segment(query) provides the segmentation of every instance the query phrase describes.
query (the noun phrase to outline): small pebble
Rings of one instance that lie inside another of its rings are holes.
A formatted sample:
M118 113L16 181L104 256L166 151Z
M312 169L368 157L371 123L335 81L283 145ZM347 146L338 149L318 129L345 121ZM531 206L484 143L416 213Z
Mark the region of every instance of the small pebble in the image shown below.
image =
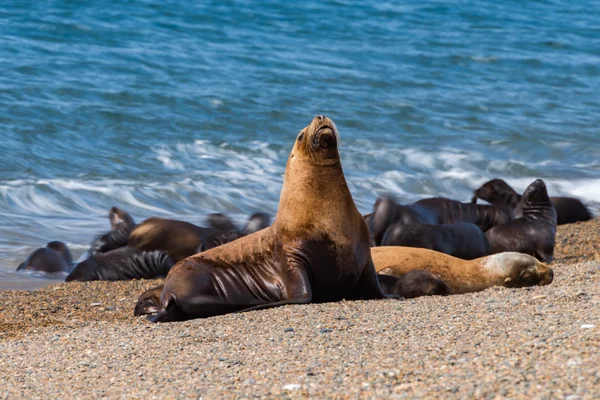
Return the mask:
M93 302L95 303L91 303L90 306L93 307L98 307L102 305L102 303L100 302Z
M581 325L581 328L584 329L591 329L595 327L595 325L591 324L585 324Z
M294 328L286 328L285 327L284 332L294 332Z
M301 385L299 384L287 384L282 387L283 390L292 391L298 390L301 389Z
M332 329L326 328L321 328L320 332L323 333L328 333L332 332Z

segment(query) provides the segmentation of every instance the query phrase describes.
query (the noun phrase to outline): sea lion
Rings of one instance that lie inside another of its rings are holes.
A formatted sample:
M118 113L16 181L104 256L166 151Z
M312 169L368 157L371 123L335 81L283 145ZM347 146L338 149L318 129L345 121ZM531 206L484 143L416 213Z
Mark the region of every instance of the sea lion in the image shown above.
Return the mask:
M427 209L418 205L399 205L390 195L378 197L374 205L373 211L369 218L368 226L375 245L381 245L385 233L391 225L396 223L409 225L410 224L439 224L439 217L435 211Z
M102 253L122 247L126 246L130 232L135 228L135 220L125 211L116 207L112 207L109 211L109 219L111 226L111 230L104 234L98 236L91 244L86 257L98 253Z
M390 247L376 247L371 249L372 256L378 275L391 275L399 277L411 271L418 270L426 270L440 277L443 282L450 288L451 294L459 294L480 291L493 286L520 287L550 284L553 279L553 271L547 265L528 255L514 252L507 252L488 256L472 260L464 260L431 250L406 247L388 246Z
M277 215L273 225L247 236L188 258L176 264L167 276L160 299L160 311L150 320L159 322L206 317L232 312L268 308L288 304L337 301L343 299L381 299L386 298L379 285L370 254L368 229L352 198L344 176L338 151L338 130L328 117L316 116L310 125L299 133L287 162ZM149 310L139 309L141 314Z
M553 258L557 219L555 210L549 198L545 184L541 179L537 179L527 187L521 199L521 207L523 216L488 230L486 234L492 249L492 254L506 251L514 251L532 255L544 262L551 262Z
M165 251L170 255L174 262L177 262L196 253L197 248L205 241L208 235L219 232L220 231L213 227L204 228L187 222L176 220L152 217L147 219L135 227L129 236L127 244L140 250L145 251L161 250Z
M421 206L436 213L439 217L439 223L443 224L447 224L459 222L468 222L473 223L478 226L484 232L493 227L504 223L510 220L510 215L506 209L492 205L482 205L470 203L463 203L459 201L439 197L433 198L425 198L417 201L413 204Z
M267 214L262 212L258 212L251 215L243 229L239 230L229 217L221 213L216 213L210 214L207 218L207 225L213 227L221 232L238 232L242 235L247 235L253 233L270 226L270 216Z
M139 296L138 300L134 309L134 316L138 316L147 314L158 313L160 310L160 297L162 292L164 288L164 284L161 284L144 292Z
M512 218L518 218L522 216L521 203L521 195L518 193L502 179L492 179L484 184L474 192L472 203L476 203L477 199L481 199L494 205L506 207L512 215ZM571 197L550 197L557 214L557 225L572 223L580 221L587 221L592 219L593 215L579 199Z
M155 251L144 251L128 246L103 253L98 253L79 263L75 267L66 278L66 282L73 281L85 281L104 280L109 281L139 279L152 279L166 276L174 263L167 253L159 250Z
M386 232L382 241L382 246L401 246L423 248L433 250L467 260L478 258L491 254L491 248L483 231L475 224L462 222L451 224L436 225L430 224L414 224L406 225L401 222L395 222Z
M69 272L72 268L72 257L68 248L63 242L57 241L51 241L45 247L34 250L26 259L26 260L17 267L17 271L31 271L52 273Z
M436 275L426 270L412 270L399 277L388 275L378 274L379 283L385 293L400 296L406 298L414 298L424 296L441 295L443 296L451 294L450 288Z

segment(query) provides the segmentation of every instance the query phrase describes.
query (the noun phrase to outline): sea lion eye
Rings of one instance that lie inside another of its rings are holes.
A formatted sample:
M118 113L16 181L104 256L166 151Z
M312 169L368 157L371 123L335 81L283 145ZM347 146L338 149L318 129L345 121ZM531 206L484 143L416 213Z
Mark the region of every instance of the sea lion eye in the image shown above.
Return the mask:
M302 131L298 138L298 141L302 141L304 137L304 131Z

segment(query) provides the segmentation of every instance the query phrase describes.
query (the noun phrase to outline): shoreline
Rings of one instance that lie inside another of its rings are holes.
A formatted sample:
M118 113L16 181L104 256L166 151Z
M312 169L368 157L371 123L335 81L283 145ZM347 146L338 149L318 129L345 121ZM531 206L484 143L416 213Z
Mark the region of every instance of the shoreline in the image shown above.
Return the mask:
M68 393L72 396L179 397L202 396L210 397L257 396L379 397L530 398L567 397L584 400L600 393L600 300L600 219L558 227L554 267L555 279L549 286L514 289L495 287L481 292L443 297L424 297L411 300L351 301L286 307L166 324L151 324L143 317L133 317L133 308L138 295L161 280L55 284L36 291L0 291L0 369L8 397L46 397Z

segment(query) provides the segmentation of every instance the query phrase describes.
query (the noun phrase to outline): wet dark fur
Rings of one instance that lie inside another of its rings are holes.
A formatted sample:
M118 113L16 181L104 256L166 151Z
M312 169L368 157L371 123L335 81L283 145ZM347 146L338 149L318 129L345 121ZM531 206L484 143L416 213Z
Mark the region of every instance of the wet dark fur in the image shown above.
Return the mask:
M494 205L506 207L514 219L522 216L521 203L521 195L518 193L502 179L494 179L485 183L474 192L472 203L476 203L479 198ZM593 216L583 203L578 199L570 197L550 197L557 214L557 224L559 225L581 221L591 220Z
M415 224L405 225L399 221L391 226L386 232L382 241L382 246L401 246L423 248L433 250L467 260L483 257L490 254L491 249L487 239L483 231L477 225L470 223L459 223L438 225L426 224Z
M26 260L17 267L17 271L34 271L51 273L68 272L72 269L72 257L70 251L64 243L57 241L52 241L47 244L46 247L35 249L26 259Z
M521 205L523 216L493 228L485 233L492 248L492 254L506 251L515 251L531 255L544 262L551 262L553 258L557 220L556 213L548 195L546 187L542 180L538 179L528 186L521 199Z
M124 247L104 253L100 253L96 254L76 265L72 272L67 276L66 281L87 281L102 280L109 281L139 279L152 279L166 276L174 263L167 253L162 251L143 251L130 247Z
M374 205L373 211L368 217L368 226L374 245L377 246L381 245L385 233L392 224L436 224L440 222L436 212L417 205L400 205L390 196L382 196L377 199Z
M428 198L420 200L414 203L415 204L437 213L439 217L439 223L444 224L448 224L462 222L474 223L484 232L493 227L504 223L510 220L510 215L506 209L492 205L481 205L470 203L465 203L445 198L437 197L435 198Z
M441 295L443 296L451 294L451 290L437 275L425 270L413 270L399 277L387 275L378 274L379 283L386 294L395 295L407 298L414 298L422 296Z

